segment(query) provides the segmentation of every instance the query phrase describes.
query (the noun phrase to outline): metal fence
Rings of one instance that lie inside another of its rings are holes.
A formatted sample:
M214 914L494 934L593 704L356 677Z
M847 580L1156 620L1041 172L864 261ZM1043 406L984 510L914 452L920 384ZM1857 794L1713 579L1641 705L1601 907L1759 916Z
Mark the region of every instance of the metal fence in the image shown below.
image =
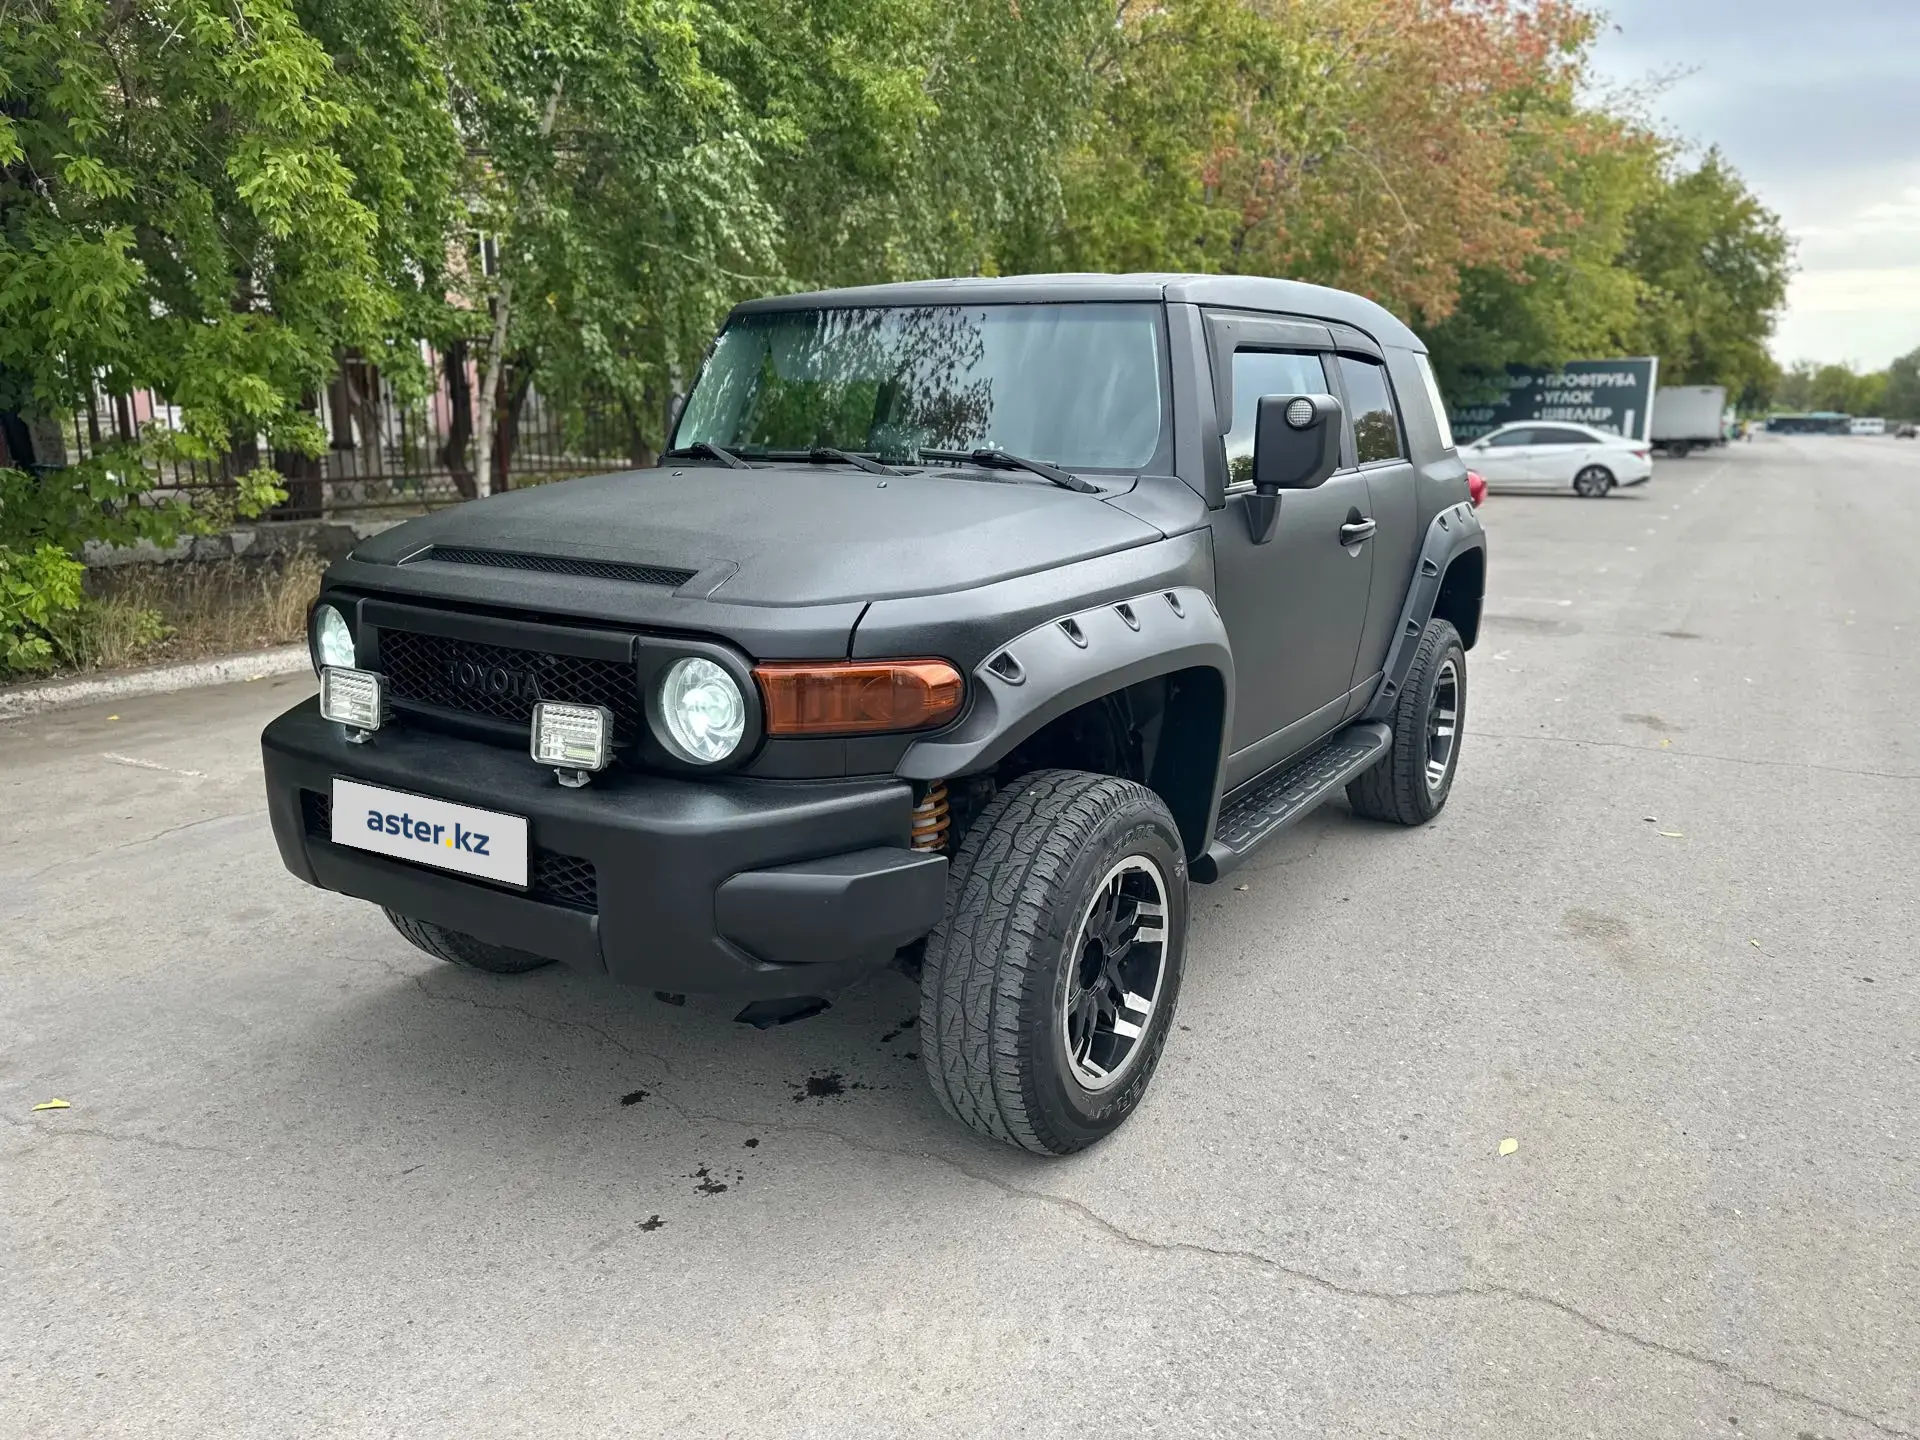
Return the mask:
M441 355L423 351L436 385L425 397L403 402L388 379L365 361L349 360L325 389L313 397L312 410L329 441L320 457L268 452L262 445L237 446L218 462L155 461L157 494L212 499L235 488L235 476L267 462L282 474L288 498L271 512L275 518L311 519L387 510L423 510L473 497L477 447L471 434L472 417L456 404ZM504 379L496 420L493 491L570 476L628 468L643 459L633 427L616 400L590 392L558 404L509 373ZM97 390L63 428L70 454L86 458L113 442L135 441L156 425L178 427L179 410L151 390L113 395ZM480 385L471 362L465 366L466 394L475 396Z

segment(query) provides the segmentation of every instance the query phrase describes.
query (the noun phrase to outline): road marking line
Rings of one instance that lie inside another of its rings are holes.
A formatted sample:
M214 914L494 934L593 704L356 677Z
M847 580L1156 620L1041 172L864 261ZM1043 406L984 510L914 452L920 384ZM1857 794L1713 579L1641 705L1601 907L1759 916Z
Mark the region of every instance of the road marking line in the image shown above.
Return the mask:
M111 752L103 752L101 758L113 763L136 768L194 778L204 778L205 771L180 769L150 761Z

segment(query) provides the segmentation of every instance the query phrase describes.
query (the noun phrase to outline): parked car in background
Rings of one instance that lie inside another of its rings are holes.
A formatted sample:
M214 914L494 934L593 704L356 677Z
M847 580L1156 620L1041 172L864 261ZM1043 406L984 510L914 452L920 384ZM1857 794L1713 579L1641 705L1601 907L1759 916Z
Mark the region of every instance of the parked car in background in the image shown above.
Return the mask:
M1462 457L1492 487L1569 490L1588 498L1603 498L1615 488L1643 484L1652 476L1651 446L1646 442L1571 423L1523 421L1501 426L1461 449Z
M1896 431L1896 438L1909 439L1916 438L1917 428L1913 423L1904 423Z
M1887 423L1884 418L1874 417L1853 417L1849 423L1849 434L1856 436L1884 436L1887 432Z

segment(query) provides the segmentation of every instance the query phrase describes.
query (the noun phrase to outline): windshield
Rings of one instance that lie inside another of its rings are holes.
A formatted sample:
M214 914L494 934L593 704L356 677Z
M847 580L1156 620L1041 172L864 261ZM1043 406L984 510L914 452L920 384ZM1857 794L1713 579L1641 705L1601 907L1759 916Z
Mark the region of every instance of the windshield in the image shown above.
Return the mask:
M958 451L989 448L1071 469L1137 469L1153 464L1166 428L1162 321L1158 305L1105 303L816 309L753 313L728 324L683 409L673 442L679 449L703 442L745 455L828 447L911 463L923 450Z

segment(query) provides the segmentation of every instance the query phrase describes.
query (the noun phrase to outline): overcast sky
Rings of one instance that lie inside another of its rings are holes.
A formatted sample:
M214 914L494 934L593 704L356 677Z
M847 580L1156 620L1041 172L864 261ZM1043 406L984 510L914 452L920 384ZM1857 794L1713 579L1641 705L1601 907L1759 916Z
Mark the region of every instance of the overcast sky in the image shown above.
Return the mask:
M1600 0L1612 19L1596 52L1599 72L1610 81L1632 82L1684 68L1689 71L1660 97L1655 112L1677 132L1701 147L1717 143L1798 240L1798 269L1773 347L1779 359L1848 360L1874 368L1920 345L1920 0Z

